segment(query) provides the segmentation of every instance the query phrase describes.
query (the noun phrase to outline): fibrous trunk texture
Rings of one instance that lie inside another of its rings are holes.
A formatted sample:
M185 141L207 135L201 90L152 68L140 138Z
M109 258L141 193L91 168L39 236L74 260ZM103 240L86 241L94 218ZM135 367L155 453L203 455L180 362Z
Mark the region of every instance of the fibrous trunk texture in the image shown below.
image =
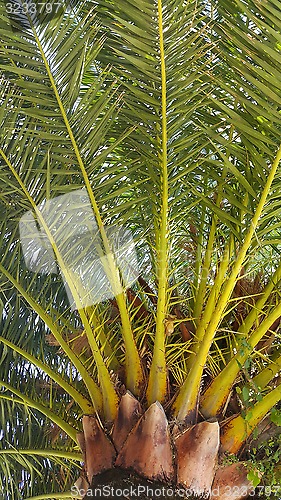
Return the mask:
M134 426L137 424L142 413L142 409L140 404L128 391L121 399L116 420L113 427L112 438L115 448L119 452Z
M212 487L212 491L211 500L238 500L241 498L247 498L253 489L253 485L247 478L247 469L243 463L234 463L224 467L219 467L215 475L214 482Z
M116 452L114 447L110 440L107 438L96 417L92 416L83 416L83 427L85 439L85 446L86 468L88 481L91 482L93 477L98 474L113 467L115 462Z
M199 496L211 491L213 481L216 467L219 447L219 426L217 422L212 423L206 422L202 422L188 429L175 439L177 468L177 482L184 485L189 490L195 492Z
M83 477L76 484L78 489L87 480L89 485L94 484L100 474L111 469L122 475L142 477L155 483L173 487L173 492L178 488L187 492L190 498L194 496L203 496L218 500L239 500L248 496L252 488L252 484L247 480L247 468L241 463L237 463L224 467L218 467L218 459L220 440L219 422L202 422L181 431L171 432L165 413L160 403L154 403L143 413L140 404L128 391L121 400L117 416L110 436L106 434L96 416L83 416L83 424L84 436L80 434L78 440L84 455L85 464ZM89 494L84 498L94 498ZM175 494L172 498L181 498ZM149 498L145 496L138 498Z
M168 423L165 413L159 402L152 404L140 419L129 435L118 455L116 465L122 468L128 469L132 469L140 475L152 480L174 481L175 477L172 452L172 446Z

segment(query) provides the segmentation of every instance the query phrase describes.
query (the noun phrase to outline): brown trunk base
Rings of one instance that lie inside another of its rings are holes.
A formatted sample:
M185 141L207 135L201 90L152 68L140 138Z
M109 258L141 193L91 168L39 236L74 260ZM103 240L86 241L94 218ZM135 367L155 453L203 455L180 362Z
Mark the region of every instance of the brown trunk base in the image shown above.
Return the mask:
M150 481L138 475L133 471L124 470L119 468L115 468L105 472L94 477L92 484L83 500L101 499L118 500L133 500L134 498L140 500L179 500L185 498L189 500L198 500L198 497L190 496L186 496L186 493L184 489L178 486L156 481Z
M92 485L86 494L87 487L86 483L79 485L79 489L85 493L83 500L105 499L112 500L133 500L134 498L140 500L178 500L182 499L195 500L199 500L198 496L191 495L190 492L184 490L175 484L171 485L159 482L152 482L144 478L137 475L134 471L130 471L117 468L113 468L94 477ZM250 496L243 497L253 500L268 500L270 496L263 496L259 493L254 496L251 492ZM216 495L209 497L209 500L220 500L221 497ZM212 487L217 487L216 482ZM235 483L231 484L234 488ZM224 497L228 499L232 497ZM208 497L200 497L205 499Z
M80 494L86 500L92 498L132 499L137 498L145 500L153 499L208 498L212 495L212 500L244 500L253 492L251 483L247 478L247 468L242 462L226 467L219 467L219 459L220 431L218 422L202 422L176 433L171 428L161 404L156 401L143 413L138 401L128 392L122 398L117 417L110 434L103 429L95 415L83 416L84 439L79 433L78 438L85 460L83 473L76 484ZM92 485L89 491L87 485Z

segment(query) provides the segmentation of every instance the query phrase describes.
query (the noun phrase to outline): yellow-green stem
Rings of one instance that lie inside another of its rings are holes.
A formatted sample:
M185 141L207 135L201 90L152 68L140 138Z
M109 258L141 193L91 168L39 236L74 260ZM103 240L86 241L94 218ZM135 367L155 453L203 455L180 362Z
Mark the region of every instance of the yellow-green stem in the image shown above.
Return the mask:
M224 311L235 285L251 243L264 207L274 178L281 159L281 145L277 153L268 176L267 180L255 213L252 219L250 227L245 236L244 241L239 251L231 272L229 277L225 283L215 309L205 331L197 354L195 357L194 362L174 404L174 410L179 420L183 420L194 414L200 389L200 383L202 372L207 360L208 353L218 326L223 316Z
M45 311L23 288L4 267L0 263L0 272L2 272L15 287L26 301L38 315L49 329L73 365L80 374L87 388L94 407L97 412L102 411L102 397L99 388L90 375L80 360L75 354L64 339L50 317Z
M62 451L51 449L45 449L41 450L35 449L6 449L0 449L0 455L20 455L37 456L41 456L50 459L53 457L58 458L63 458L67 460L81 462L83 461L83 457L82 453Z
M252 382L257 388L264 389L267 385L275 376L275 375L281 371L281 356L279 356L276 360L270 363L258 374L252 379Z
M165 54L164 43L164 32L162 12L162 1L158 0L159 43L161 63L161 88L162 104L161 108L162 114L162 128L161 151L160 155L162 171L162 195L161 216L159 236L157 247L157 267L158 289L158 297L156 317L156 328L155 339L152 363L150 371L147 393L147 398L149 405L157 400L161 402L165 399L167 388L166 357L165 354L165 320L167 313L167 292L168 270L168 182L167 137L167 127L166 76Z
M112 349L107 334L106 336L104 325L105 325L104 321L101 321L99 316L97 315L95 306L86 307L86 311L89 317L89 321L90 325L92 325L94 330L94 334L99 342L101 346L101 350L105 357L105 358L110 359L110 365L111 369L116 370L120 368L120 365L116 356Z
M244 419L240 414L224 426L221 438L221 451L236 454L257 426L271 409L281 398L281 384L265 396L251 408L246 413Z
M89 178L71 127L54 79L50 67L39 38L35 30L33 30L34 36L39 49L54 93L76 156L85 184L98 226L103 243L107 259L108 269L105 269L112 286L112 290L117 290L118 299L117 299L122 325L122 330L125 347L126 365L129 369L126 375L127 379L127 388L138 395L143 381L143 375L140 358L137 350L130 321L126 302L124 294L119 292L122 287L118 268L109 242L107 236L97 203L93 192ZM116 396L113 395L112 389L109 390L108 376L106 385L111 395L108 400L106 392L102 394L107 400L109 411L113 411L114 405L108 402L112 398L116 400ZM93 345L94 350L93 355L98 351L93 340L88 337L91 349ZM89 328L85 326L86 334L92 337L94 332L90 333ZM103 375L100 373L101 385L103 385Z
M27 198L34 210L51 244L57 259L60 268L65 278L73 297L84 327L88 340L98 371L99 379L102 391L103 399L103 407L107 420L113 421L117 413L118 398L107 368L102 357L96 341L94 337L92 329L89 323L87 315L84 308L76 285L69 270L65 265L64 261L60 253L54 238L41 212L35 203L22 181L5 154L1 149L0 153L3 158L21 187Z
M226 278L226 272L227 272L232 255L233 251L233 239L234 238L230 237L231 241L229 243L226 247L223 254L214 283L211 289L204 312L199 322L198 327L196 331L196 336L197 342L194 348L194 352L198 352L199 344L203 337L212 317L223 284Z
M237 348L238 352L230 361L226 366L212 382L203 395L200 402L200 412L207 418L212 417L219 414L228 397L230 391L241 368L248 358L254 348L271 326L281 315L281 304L278 305L270 314L269 313L256 330L254 330L250 337L244 337L244 344L242 339L240 340Z
M202 274L204 267L205 262L202 263L202 254L204 234L205 214L205 210L203 210L199 227L197 231L196 238L196 255L194 271L194 277L193 286L194 290L193 313L196 325L197 324L196 320L198 316L197 308L199 307L199 302L198 291L202 282Z
M207 390L202 397L200 405L202 413L208 416L213 416L219 413L227 399L230 390L242 365L243 361L240 357L238 361L233 362L233 358L211 383ZM258 319L259 315L262 311L265 304L274 288L281 278L281 264L280 264L264 290L261 296L246 318L241 326L239 327L238 332L242 334L239 343L240 344L247 339L249 333L254 324ZM269 372L266 372L264 380L269 376ZM269 370L275 370L275 368L268 367ZM266 330L263 325L263 332L266 333ZM256 379L259 381L259 374Z
M194 310L193 314L197 325L199 324L204 303L206 294L206 287L210 268L213 249L215 238L216 228L217 222L217 218L214 214L209 234L208 242L202 266L201 277L200 282L195 299L194 306Z
M239 327L238 332L244 334L248 334L254 324L258 320L259 315L261 311L262 313L263 307L268 299L274 288L278 283L281 279L281 263L280 263L274 274L264 289L261 296L257 301L255 305L245 319L241 326Z
M218 220L217 214L213 213L211 226L209 234L207 246L202 266L202 271L200 283L198 289L195 300L193 313L197 326L200 324L201 316L206 295L206 290L212 259ZM223 195L223 187L225 180L227 172L226 166L224 166L222 173L221 180L218 188L216 202L216 206L220 207ZM231 125L229 136L229 142L232 141L234 129L233 125Z

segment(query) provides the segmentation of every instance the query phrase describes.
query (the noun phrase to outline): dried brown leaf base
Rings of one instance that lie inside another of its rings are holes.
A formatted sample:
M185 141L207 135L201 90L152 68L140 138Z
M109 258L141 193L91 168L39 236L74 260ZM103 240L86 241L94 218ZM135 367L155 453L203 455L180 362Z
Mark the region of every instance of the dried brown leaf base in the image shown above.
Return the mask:
M174 435L170 430L168 420L160 403L154 403L143 413L140 404L128 391L121 399L117 417L110 436L106 434L95 416L83 416L83 425L84 435L79 435L79 442L84 455L85 467L85 477L79 481L81 492L87 481L90 487L85 499L94 498L139 498L143 499L166 498L210 498L214 500L238 500L247 498L253 487L247 478L247 469L243 463L237 463L224 467L218 467L218 458L220 442L220 431L218 422L202 422Z

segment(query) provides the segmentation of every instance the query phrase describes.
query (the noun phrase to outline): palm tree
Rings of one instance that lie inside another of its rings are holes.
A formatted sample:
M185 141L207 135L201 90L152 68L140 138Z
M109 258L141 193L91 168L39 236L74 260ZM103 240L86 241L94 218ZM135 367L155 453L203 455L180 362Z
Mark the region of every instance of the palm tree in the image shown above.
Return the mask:
M194 495L213 491L213 497L225 499L230 487L236 489L236 498L250 494L257 483L269 484L250 460L262 439L271 436L276 465L271 484L278 480L278 403L281 399L279 326L281 314L280 295L280 121L280 1L239 1L118 0L88 1L70 9L56 4L24 3L21 31L11 4L1 5L1 113L0 151L1 221L1 419L0 450L4 498L70 498L74 480L81 494L103 471L116 467L161 484L182 485ZM257 456L262 463L266 454L264 446Z

